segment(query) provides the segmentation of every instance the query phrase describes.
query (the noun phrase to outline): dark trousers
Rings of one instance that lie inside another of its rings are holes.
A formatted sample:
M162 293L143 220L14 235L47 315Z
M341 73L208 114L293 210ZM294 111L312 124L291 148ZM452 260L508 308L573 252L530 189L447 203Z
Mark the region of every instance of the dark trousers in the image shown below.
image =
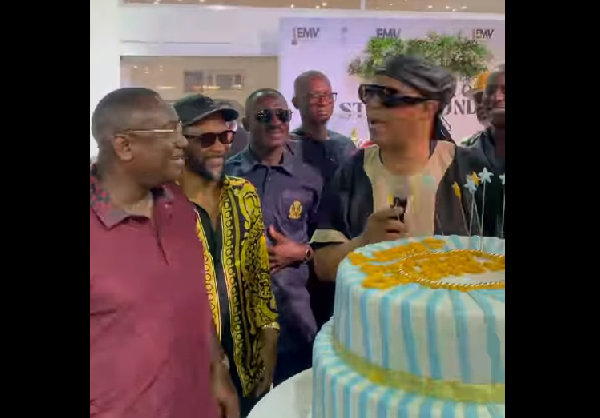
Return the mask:
M333 314L334 306L335 282L325 282L319 281L316 277L312 271L307 286L310 296L311 309L317 323L318 329L320 329L324 324L330 320Z
M261 396L257 398L251 397L253 398L240 398L240 418L246 418L249 414L252 409L260 400L264 396Z
M309 346L306 350L300 350L292 352L278 353L277 363L273 381L273 386L277 386L297 374L312 367L312 350Z
M249 414L252 409L260 400L263 396L257 397L248 396L250 397L243 397L243 392L240 381L239 377L235 371L230 369L230 376L235 387L237 392L240 405L240 418L246 418ZM230 363L232 367L236 367L231 363Z

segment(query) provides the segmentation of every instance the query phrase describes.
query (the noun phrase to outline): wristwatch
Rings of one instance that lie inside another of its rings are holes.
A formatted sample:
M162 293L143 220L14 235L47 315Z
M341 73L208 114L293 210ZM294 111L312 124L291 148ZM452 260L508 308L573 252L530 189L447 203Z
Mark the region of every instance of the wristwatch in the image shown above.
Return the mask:
M307 263L313 260L314 253L311 246L310 245L306 245L306 249L304 262Z

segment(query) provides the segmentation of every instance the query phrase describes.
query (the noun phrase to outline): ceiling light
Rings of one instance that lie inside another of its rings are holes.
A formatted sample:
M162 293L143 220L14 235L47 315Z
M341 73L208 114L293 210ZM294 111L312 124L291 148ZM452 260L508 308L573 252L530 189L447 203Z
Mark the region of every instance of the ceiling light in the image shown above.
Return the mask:
M290 8L294 8L294 4L292 4L291 3Z
M461 6L461 10L462 8L463 10L468 8L466 7L468 6Z
M324 1L321 5L324 7L328 6L327 5L326 1L325 3Z
M320 9L320 6L318 5L316 5L315 8Z
M428 9L432 9L434 7L432 5L428 5L427 7Z
M456 9L452 9L452 12L456 12L458 10Z
M445 6L446 9L450 9L450 6Z
M160 0L155 0L154 3L155 4L160 4Z

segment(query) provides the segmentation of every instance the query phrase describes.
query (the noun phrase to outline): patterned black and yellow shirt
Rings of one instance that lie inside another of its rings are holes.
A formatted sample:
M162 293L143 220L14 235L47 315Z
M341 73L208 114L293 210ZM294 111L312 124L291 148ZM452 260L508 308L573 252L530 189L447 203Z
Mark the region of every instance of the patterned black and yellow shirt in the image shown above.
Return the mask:
M191 174L185 172L180 182L189 199L194 203L198 214L197 233L204 246L204 251L207 291L215 325L222 344L230 359L230 367L236 386L240 385L244 396L248 396L253 389L260 374L261 362L257 354L260 346L261 328L267 325L276 327L278 317L275 299L272 292L267 249L260 200L254 186L244 179L235 177L226 177L223 183L220 201L218 222L215 228L208 214L195 196L193 185L194 179Z

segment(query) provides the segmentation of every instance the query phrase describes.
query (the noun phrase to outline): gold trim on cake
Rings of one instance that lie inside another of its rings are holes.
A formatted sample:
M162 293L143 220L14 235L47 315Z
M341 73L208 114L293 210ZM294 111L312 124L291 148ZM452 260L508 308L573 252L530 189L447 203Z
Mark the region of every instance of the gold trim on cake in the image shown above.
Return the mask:
M467 384L457 381L445 381L433 379L429 377L423 377L399 370L390 370L371 363L349 351L334 338L333 343L334 351L346 365L375 384L427 397L450 400L457 402L490 403L501 404L505 403L505 384L500 383L492 384Z

